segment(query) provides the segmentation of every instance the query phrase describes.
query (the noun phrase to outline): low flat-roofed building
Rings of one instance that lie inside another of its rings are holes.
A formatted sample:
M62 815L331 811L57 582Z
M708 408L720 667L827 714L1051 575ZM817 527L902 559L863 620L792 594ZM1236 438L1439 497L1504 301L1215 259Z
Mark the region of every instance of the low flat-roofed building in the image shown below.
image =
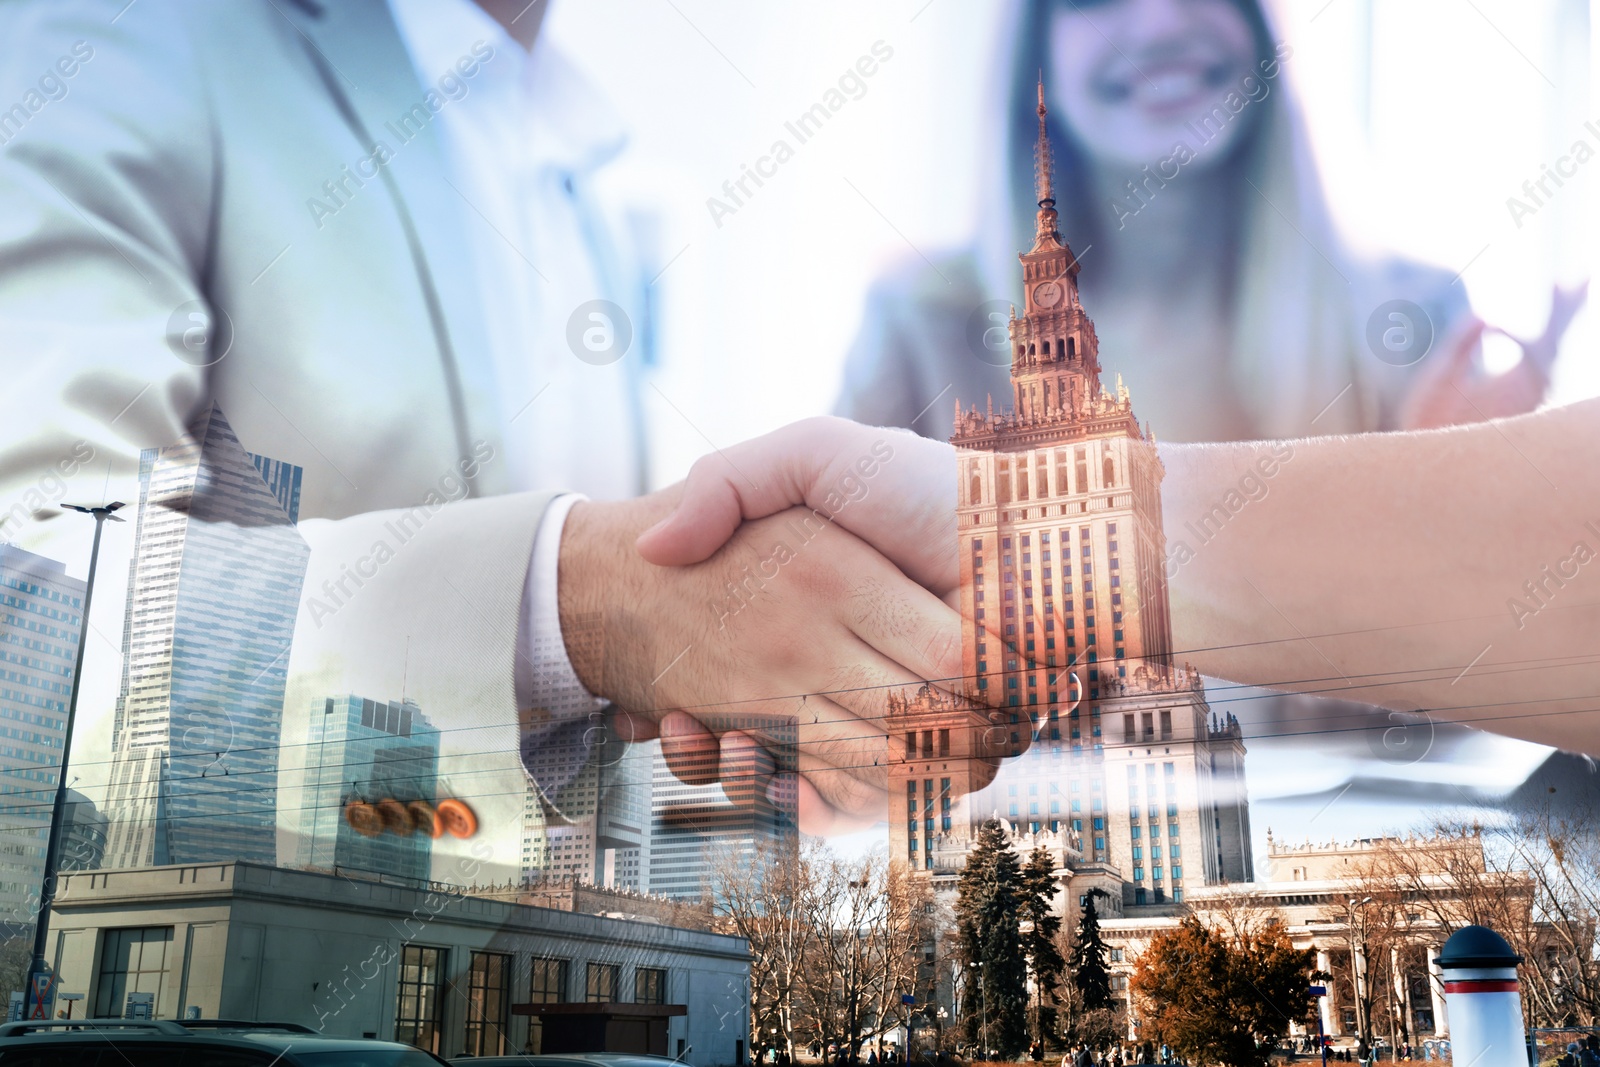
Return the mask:
M605 1040L644 1041L697 1067L743 1062L748 1024L749 956L744 939L697 930L481 898L459 887L416 888L241 862L66 873L51 918L49 953L58 975L57 992L85 994L74 1015L117 1018L126 1012L130 993L151 994L154 1018L202 1017L299 1022L333 1036L370 1036L413 1043L446 1056L539 1050L551 1017L577 1013L658 1019L656 1026L612 1026Z

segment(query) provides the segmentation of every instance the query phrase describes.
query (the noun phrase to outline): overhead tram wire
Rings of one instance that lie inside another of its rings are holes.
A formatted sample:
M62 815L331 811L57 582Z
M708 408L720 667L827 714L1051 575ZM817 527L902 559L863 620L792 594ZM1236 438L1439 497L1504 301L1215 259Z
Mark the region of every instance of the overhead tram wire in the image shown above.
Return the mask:
M1459 672L1454 665L1435 668L1418 668L1365 675L1331 675L1253 683L1225 683L1204 689L1206 703L1213 707L1237 703L1274 700L1286 695L1320 696L1349 694L1354 690L1379 687L1404 682L1435 681ZM734 708L752 704L794 701L806 695L827 697L883 690L901 692L920 683L912 682L845 688L817 693L755 697L715 703L675 706L674 710L689 711ZM1581 657L1540 657L1501 662L1481 669L1480 674L1490 677L1533 670L1557 669L1561 666L1579 666L1600 661L1600 654ZM1434 716L1448 712L1592 698L1598 694L1586 692L1517 702L1500 701L1453 705L1436 705L1413 713ZM222 756L276 751L281 752L313 747L316 742L286 744L227 749ZM278 773L279 768L264 768L256 771L242 770L225 775L203 774L168 780L187 781L204 778L233 779L259 774ZM473 731L506 729L505 723L442 729L441 735L457 736ZM887 722L888 715L852 716L819 720L824 725L839 722ZM1142 703L1139 710L1175 710L1191 706L1190 701L1180 698L1171 703ZM115 765L116 758L92 761L74 760L74 770ZM168 759L194 759L213 753L213 748L184 753L170 752ZM496 748L449 754L454 758L503 753L506 749ZM1120 694L1086 699L1108 704L1137 697ZM0 790L0 798L53 788L42 784L39 789ZM974 711L1009 712L1010 706L974 705ZM1304 731L1307 736L1362 730L1360 726L1348 729ZM1498 721L1516 716L1493 716L1474 719L1469 722ZM1321 688L1283 688L1321 682L1334 683ZM1071 673L1077 666L1039 669ZM954 682L967 681L967 676L929 681ZM1046 704L1018 705L1017 710L1050 706ZM1362 700L1351 698L1350 703L1381 707ZM0 777L12 769L35 769L31 764L26 768L0 768ZM1286 736L1291 734L1259 734L1246 737ZM1236 696L1218 695L1242 690L1249 691ZM1354 711L1341 717L1354 717L1363 713ZM1437 672L1433 678L1416 676ZM774 722L782 722L782 716L774 716ZM1547 714L1572 714L1566 711ZM1389 679L1368 681L1362 679Z
M1242 734L1241 740L1255 740L1296 737L1331 736L1348 733L1365 733L1374 726L1361 726L1302 731L1271 733ZM188 793L189 797L223 796L276 791L280 788L275 785L250 785L235 789L213 790ZM829 764L826 769L831 772L844 772L854 770L868 770L880 765L864 763ZM1101 749L1116 750L1126 748L1149 747L1145 741L1130 742L1102 743ZM506 790L497 792L472 794L477 797L526 796L526 790ZM1551 714L1600 714L1600 707L1575 709ZM325 810L323 806L313 805L302 805L295 808L281 809L287 811ZM215 818L215 813L202 813L192 816L168 816L168 820L183 818ZM4 809L12 813L24 811L35 805L13 805ZM501 772L476 771L463 776L470 777ZM231 812L228 814L258 813L267 809L249 809L245 812ZM417 776L421 780L437 780L432 776ZM1479 718L1471 722L1492 721L1492 718ZM1094 749L1079 749L1078 754L1090 752ZM153 799L156 794L151 794L140 799ZM489 750L485 754L495 754L500 750ZM783 773L802 773L798 772L778 772ZM394 781L408 780L403 778Z

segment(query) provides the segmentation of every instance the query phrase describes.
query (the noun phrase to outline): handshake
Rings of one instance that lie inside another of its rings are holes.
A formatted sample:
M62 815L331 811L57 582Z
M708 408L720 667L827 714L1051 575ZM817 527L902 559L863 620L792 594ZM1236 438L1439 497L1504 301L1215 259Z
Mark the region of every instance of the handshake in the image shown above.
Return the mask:
M814 418L700 459L682 483L632 501L575 505L563 529L558 578L559 615L576 673L587 689L615 705L615 733L624 740L660 739L663 758L681 780L700 785L741 775L796 771L800 824L807 834L835 833L879 821L886 815L889 696L928 684L966 698L956 532L956 457L952 447L902 431L868 427L837 418ZM575 643L570 635L599 621L600 641ZM781 765L771 754L782 749L795 754Z

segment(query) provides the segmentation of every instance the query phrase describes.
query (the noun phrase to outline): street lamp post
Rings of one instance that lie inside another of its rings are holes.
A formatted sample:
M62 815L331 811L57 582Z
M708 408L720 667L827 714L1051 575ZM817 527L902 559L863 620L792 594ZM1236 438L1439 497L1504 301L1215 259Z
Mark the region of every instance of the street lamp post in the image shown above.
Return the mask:
M125 521L113 513L125 506L120 500L99 506L63 505L69 510L92 516L96 522L81 614L82 624L64 730L62 755L43 867L33 950L26 995L32 998L30 1012L39 1010L43 999L38 991L43 989L48 976L45 958L50 913L53 902L61 844L64 830L63 821L68 785L67 769L81 684L101 536L105 520Z
M979 972L978 977L982 1009L982 1013L980 1021L981 1037L983 1048L983 1055L987 1059L989 1055L989 1044L987 1038L987 990L982 969L984 965L980 962L972 962L967 965Z
M1358 1046L1358 1053L1364 1058L1369 1049L1368 1032L1370 1021L1366 1016L1364 975L1365 969L1365 924L1364 909L1373 899L1369 896L1358 901L1351 897L1347 902L1351 948L1351 960L1355 1000Z

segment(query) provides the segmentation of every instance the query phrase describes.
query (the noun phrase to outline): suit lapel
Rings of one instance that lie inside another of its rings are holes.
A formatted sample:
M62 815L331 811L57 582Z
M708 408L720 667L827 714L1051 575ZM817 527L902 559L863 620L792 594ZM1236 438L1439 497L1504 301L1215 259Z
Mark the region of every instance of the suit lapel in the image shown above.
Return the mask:
M458 450L467 457L473 439L499 440L489 413L468 402L468 397L491 396L490 369L482 357L487 345L470 247L466 239L466 204L450 182L446 151L435 120L401 126L401 119L427 96L385 0L340 0L324 4L306 0L275 5L297 28L337 108L368 151L381 143L391 156L382 169L383 183L393 197L408 237L424 297L428 302L455 418Z

